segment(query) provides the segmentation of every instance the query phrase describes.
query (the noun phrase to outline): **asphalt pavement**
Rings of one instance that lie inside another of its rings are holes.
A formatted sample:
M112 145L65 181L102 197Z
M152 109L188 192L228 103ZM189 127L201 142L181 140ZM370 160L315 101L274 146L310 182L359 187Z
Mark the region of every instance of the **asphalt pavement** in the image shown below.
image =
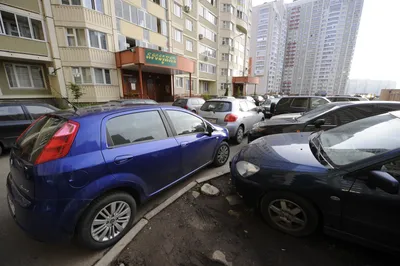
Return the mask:
M96 252L85 250L70 243L44 243L38 242L28 237L15 223L9 213L6 196L6 177L9 171L8 153L0 157L0 265L15 266L27 265L32 266L46 266L55 265L59 266L78 265L90 266L100 259L106 251ZM207 168L197 174L169 189L148 202L139 209L138 217L146 213L162 202L184 186L207 172L214 171L218 171L218 168L215 169ZM231 157L239 151L241 147L246 145L248 139L244 139L241 145L231 146Z

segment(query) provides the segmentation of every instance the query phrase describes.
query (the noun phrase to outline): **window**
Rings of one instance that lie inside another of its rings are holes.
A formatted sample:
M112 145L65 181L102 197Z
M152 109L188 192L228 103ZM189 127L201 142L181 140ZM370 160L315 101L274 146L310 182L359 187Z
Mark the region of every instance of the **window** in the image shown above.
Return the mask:
M311 109L313 109L321 105L328 103L328 101L324 99L320 98L311 98Z
M24 112L21 106L3 106L1 107L0 108L0 121L21 120L27 120L25 116Z
M41 88L45 88L43 70L41 66L28 65L16 64L6 63L5 68L10 88L22 88L27 89L31 88L36 89Z
M378 170L382 171L386 172L395 178L400 182L400 159L398 159L391 162L385 164L380 167L382 168Z
M209 47L205 46L201 44L200 43L200 47L199 54L201 54L205 56L210 56L208 57L216 58L216 50Z
M187 19L186 20L186 29L190 31L193 31L193 22L191 20Z
M173 12L175 16L180 17L182 17L182 7L176 3L174 3L174 8Z
M185 135L190 134L201 133L206 132L206 127L204 121L190 114L178 111L174 111L168 110L167 113L172 122L172 124L175 130L177 135Z
M90 47L103 49L106 50L107 50L107 46L106 35L105 33L97 32L98 31L89 30L89 35Z
M155 141L164 139L168 138L168 136L163 122L158 112L156 111L149 111L145 112L137 113L116 117L109 120L106 125L107 139L107 143L109 147L129 144L146 141Z
M83 6L87 8L95 10L100 12L104 12L103 4L103 0L82 0L84 1Z
M294 98L293 103L292 101L291 107L296 107L307 108L308 106L308 100L310 99L306 98Z
M249 109L246 103L247 102L242 101L239 103L240 109L241 112L245 112L249 111Z
M32 117L33 119L37 119L43 115L49 113L55 112L56 111L52 109L44 106L37 106L31 105L27 105L25 106Z
M229 21L222 21L222 28L225 29L233 30L233 23Z
M67 45L71 47L80 46L86 46L85 35L85 30L83 29L79 29L67 28L66 31L67 41Z
M110 70L106 69L94 68L95 85L96 84L111 84Z
M81 0L63 0L61 1L63 5L81 5Z
M181 77L176 77L175 80L175 87L179 88L183 88L183 78Z
M206 38L212 41L216 42L217 40L217 34L209 29L201 25L200 25L199 29L199 33L203 35Z
M182 43L182 31L178 30L174 28L173 27L174 35L174 40L178 42Z
M200 61L199 66L200 72L208 73L211 74L215 74L216 72L216 66L211 64L201 63Z
M0 11L0 33L1 33L6 35L45 41L42 22L38 20L32 19L31 18L3 11Z
M232 61L232 55L227 53L222 53L222 55L221 60L226 61L228 61L226 60Z
M232 14L233 14L234 8L233 10L233 6L230 4L223 4L223 7L222 12L228 12Z
M209 83L205 81L200 81L200 88L202 93L209 93Z
M218 0L205 0L208 2L212 5L215 6L216 5L216 1Z
M217 17L212 14L209 10L201 5L199 5L199 15L201 16L211 23L215 25L217 24Z
M189 40L186 40L186 50L192 52L193 52L193 42Z
M231 38L223 37L222 40L222 45L227 45L232 46L233 40Z
M146 10L147 10L147 0L142 0L141 3L142 8Z
M186 90L190 91L188 90L190 90L189 83L189 79L185 79L185 84ZM194 81L192 78L191 83L191 90L193 91L195 90L194 85Z
M190 7L191 10L193 6L193 1L191 0L185 0L185 5Z
M92 79L91 72L90 68L86 67L73 67L72 70L73 75L74 79L74 83L79 84L90 84L92 83Z

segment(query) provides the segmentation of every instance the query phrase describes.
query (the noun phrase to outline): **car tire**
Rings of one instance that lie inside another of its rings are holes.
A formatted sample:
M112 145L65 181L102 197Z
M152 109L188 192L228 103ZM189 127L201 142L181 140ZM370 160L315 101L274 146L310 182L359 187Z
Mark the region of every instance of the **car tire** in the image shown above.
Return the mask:
M240 144L243 140L244 136L244 128L241 124L241 127L240 125L235 135L234 140L236 144Z
M288 192L272 192L264 195L260 203L260 212L263 218L271 227L275 229L296 237L302 237L310 235L315 232L318 227L319 221L319 215L314 205L307 200L295 194Z
M219 145L219 146L216 151L212 165L214 167L219 167L226 164L226 163L229 159L230 151L230 147L228 143L224 141Z
M76 235L79 244L87 248L95 250L104 249L113 245L119 241L129 230L133 225L134 220L136 213L136 201L131 195L125 192L113 192L94 200L86 210L81 218L77 228ZM113 219L116 217L111 215L118 213L118 208L121 208L120 215L122 214L119 218ZM101 220L101 224L94 224L95 218L99 223ZM107 219L103 214L107 215L107 210L109 215ZM130 212L129 219L125 214ZM105 237L101 235L107 230ZM113 214L111 208L115 209ZM109 232L114 235L110 237ZM115 204L114 208L111 204ZM120 222L116 222L120 218ZM104 237L108 238L110 239L104 239Z
M193 113L197 114L197 111L196 110L192 110Z
M2 145L0 142L0 157L2 155L4 150Z

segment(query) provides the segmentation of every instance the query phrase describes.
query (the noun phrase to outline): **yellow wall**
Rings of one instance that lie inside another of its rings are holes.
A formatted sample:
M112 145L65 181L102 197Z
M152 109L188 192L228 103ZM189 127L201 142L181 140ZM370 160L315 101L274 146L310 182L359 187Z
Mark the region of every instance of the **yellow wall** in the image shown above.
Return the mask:
M165 9L159 5L152 2L148 1L147 6L148 4L147 9L149 13L161 19L166 20L166 9Z
M144 39L143 38L143 28L140 27L128 22L121 20L120 23L120 30L121 34L126 36L132 38L140 40Z
M19 8L37 13L40 13L39 1L35 0L0 0L0 4L4 4L18 8Z
M167 47L167 38L164 36L160 34L153 32L150 31L150 43L163 47Z
M32 40L9 36L0 35L0 50L5 51L19 52L27 54L39 55L44 56L48 56L48 52L47 43L43 42Z

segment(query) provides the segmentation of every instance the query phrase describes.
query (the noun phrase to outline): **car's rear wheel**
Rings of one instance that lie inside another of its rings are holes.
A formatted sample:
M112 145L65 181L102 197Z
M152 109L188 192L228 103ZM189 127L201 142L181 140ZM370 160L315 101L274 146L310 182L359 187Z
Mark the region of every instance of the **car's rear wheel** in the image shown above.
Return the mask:
M307 236L313 233L317 229L319 221L319 216L315 207L307 200L295 194L287 192L271 192L263 196L260 206L260 212L265 221L273 228L297 237Z
M230 153L230 148L227 142L222 142L218 148L215 155L212 165L215 167L219 167L223 165L228 161Z
M127 193L123 192L113 192L102 197L94 201L85 212L77 228L77 237L79 242L84 246L91 249L103 249L115 244L117 242L125 235L132 226L136 212L136 203L133 197Z
M243 141L244 135L244 128L241 124L237 130L237 131L235 135L235 139L234 139L237 144L239 144Z

